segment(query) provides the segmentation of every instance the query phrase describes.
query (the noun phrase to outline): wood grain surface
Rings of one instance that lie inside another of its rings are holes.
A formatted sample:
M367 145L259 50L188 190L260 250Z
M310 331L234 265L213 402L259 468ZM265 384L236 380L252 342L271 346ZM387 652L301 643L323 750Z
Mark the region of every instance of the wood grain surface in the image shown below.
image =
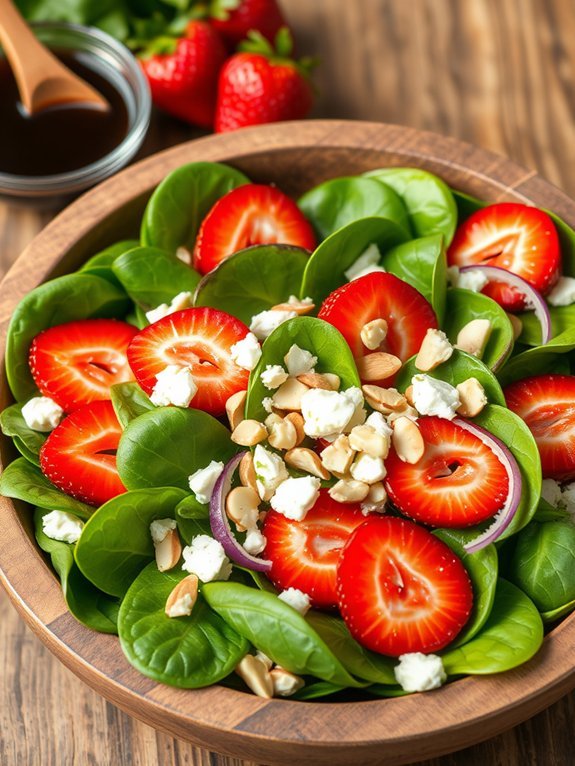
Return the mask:
M319 54L323 62L317 78L322 92L316 111L317 116L344 117L401 123L452 135L505 154L537 171L575 197L575 49L571 44L575 30L575 7L572 0L413 0L412 4L397 0L314 0L283 0L302 50ZM242 762L214 755L160 734L114 709L63 668L21 623L2 594L0 605L0 761L1 765L136 764L169 766L196 764L228 766ZM428 766L468 765L573 764L572 733L575 699L572 694L537 717L501 737L453 755L427 762ZM51 212L2 204L0 208L0 265L3 271L51 216ZM193 132L164 118L156 120L147 144L147 152L193 136Z

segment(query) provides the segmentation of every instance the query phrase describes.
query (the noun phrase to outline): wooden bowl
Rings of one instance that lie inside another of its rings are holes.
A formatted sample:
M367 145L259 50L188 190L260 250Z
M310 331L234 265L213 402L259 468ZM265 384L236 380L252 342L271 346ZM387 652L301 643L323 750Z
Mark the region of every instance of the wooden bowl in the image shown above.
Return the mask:
M492 736L539 712L575 686L575 614L568 618L550 633L536 657L524 666L497 676L461 679L433 693L386 700L346 703L304 703L275 699L270 701L217 686L196 691L180 690L158 684L136 672L125 660L116 637L95 633L78 624L67 611L57 581L34 542L29 511L24 505L1 498L2 534L0 538L0 575L13 603L35 633L62 662L94 689L125 711L156 728L209 749L255 761L282 764L402 764L462 748ZM528 202L549 208L575 226L575 204L553 186L509 161L455 140L401 127L359 122L321 121L266 126L198 140L164 151L126 170L81 197L49 224L25 251L3 281L0 315L0 342L4 344L8 321L19 299L43 280L75 268L88 256L116 240L137 234L139 219L149 194L168 172L187 162L202 160L229 162L256 180L275 183L294 196L329 178L385 166L419 166L438 174L454 187L483 199ZM12 446L6 438L0 444L3 464L12 456ZM4 376L0 407L10 401Z

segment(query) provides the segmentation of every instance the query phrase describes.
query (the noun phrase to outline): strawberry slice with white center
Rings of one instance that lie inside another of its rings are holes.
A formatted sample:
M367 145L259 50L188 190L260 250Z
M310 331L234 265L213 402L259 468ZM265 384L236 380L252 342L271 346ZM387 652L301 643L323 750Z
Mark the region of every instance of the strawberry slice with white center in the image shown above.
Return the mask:
M275 187L255 184L248 184L232 190L217 201L205 218L198 233L193 256L193 267L203 274L208 273L227 257L240 250L253 245L276 244L286 244L300 247L312 251L316 245L315 235L312 227L294 201Z
M358 504L341 504L332 499L326 490L321 490L318 499L303 521L293 521L274 511L268 512L262 529L267 542L263 556L273 562L269 577L278 589L296 588L309 595L312 604L317 607L331 608L336 606L336 570L340 552L352 531L365 521Z
M70 412L82 405L92 401L110 399L110 385L133 379L127 358L127 346L138 330L134 326L112 319L85 319L62 324L46 329L34 338L29 353L29 364L32 375L41 393L55 400L65 411Z
M390 273L375 272L354 280L338 288L327 297L317 316L333 325L341 332L356 358L372 352L361 341L361 329L370 321L381 318L386 320L388 327L386 338L380 349L396 356L403 362L418 352L428 329L438 327L436 315L427 300L413 287Z
M507 406L523 420L531 431L537 444L541 459L543 477L563 481L575 481L575 376L549 374L527 378L509 385L504 390Z
M454 640L469 618L473 601L473 592L469 576L461 561L447 545L423 528L408 520L387 516L371 517L353 532L341 553L337 573L337 588L339 607L346 625L357 641L371 650L394 657L413 652L429 653L440 650Z
M523 278L533 287L543 294L547 293L559 279L561 264L560 244L555 226L548 214L534 207L516 203L498 203L478 210L459 226L448 251L448 265L466 266L477 264L494 266L505 269ZM526 308L524 297L516 288L497 282L489 282L482 292L495 300L508 311L520 311Z
M56 486L67 494L88 504L98 506L126 491L116 469L116 453L122 430L110 401L96 401L80 407L64 419L50 434L40 450L40 463L42 472Z
M231 347L246 336L249 330L242 322L225 312L210 308L202 307L178 311L141 330L133 339L128 348L128 359L137 381L145 392L150 395L156 383L156 376L170 364L189 368L198 389L190 403L191 407L203 410L217 417L225 414L225 403L232 394L247 388L249 372L236 364L231 357Z
M422 417L417 421L425 444L425 450L421 459L414 465L402 461L392 448L386 463L387 472L386 486L390 499L401 512L420 522L438 527L461 528L477 524L495 515L502 507L508 494L509 478L505 468L493 451L479 438L452 421L437 417Z

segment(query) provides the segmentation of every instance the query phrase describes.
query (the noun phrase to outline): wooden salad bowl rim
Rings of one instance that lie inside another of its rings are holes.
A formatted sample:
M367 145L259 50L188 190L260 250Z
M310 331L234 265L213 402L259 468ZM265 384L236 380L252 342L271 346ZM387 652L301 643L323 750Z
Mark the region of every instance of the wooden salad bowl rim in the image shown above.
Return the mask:
M432 693L393 699L343 703L266 700L219 686L190 691L157 684L132 668L124 657L117 637L95 633L76 622L67 610L56 578L35 543L26 506L1 497L2 531L0 538L0 577L17 610L49 649L83 681L128 713L161 730L213 750L265 763L347 764L372 763L400 764L460 749L497 734L542 710L575 686L575 614L565 619L550 633L536 657L521 667L499 675L463 678ZM188 142L145 159L86 193L56 217L25 250L1 283L0 342L3 350L9 318L20 299L39 282L72 269L81 259L134 230L147 196L168 172L190 161L228 161L256 180L276 181L287 192L298 193L327 178L360 172L385 165L416 166L435 172L455 188L491 202L504 200L532 203L552 210L575 227L575 204L561 191L511 161L453 139L400 126L344 121L307 121L263 126ZM2 437L2 464L13 456L9 439ZM11 400L4 374L0 407Z

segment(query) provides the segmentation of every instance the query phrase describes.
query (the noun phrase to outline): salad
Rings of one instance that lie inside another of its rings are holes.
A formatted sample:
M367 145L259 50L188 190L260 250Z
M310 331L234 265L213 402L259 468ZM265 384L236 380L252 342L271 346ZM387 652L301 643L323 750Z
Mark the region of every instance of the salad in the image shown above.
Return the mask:
M501 673L530 660L542 645L545 629L575 608L575 244L575 232L552 213L517 203L487 204L449 188L440 178L417 168L386 168L321 183L295 202L274 186L254 183L231 166L197 162L171 172L152 194L144 212L139 240L120 241L88 259L77 271L44 283L25 296L13 314L7 338L6 373L15 402L1 413L0 424L20 454L0 477L0 492L33 505L37 541L59 575L69 611L95 631L117 634L127 661L148 677L177 687L196 688L218 683L260 695L298 699L391 697L432 690L463 675Z

